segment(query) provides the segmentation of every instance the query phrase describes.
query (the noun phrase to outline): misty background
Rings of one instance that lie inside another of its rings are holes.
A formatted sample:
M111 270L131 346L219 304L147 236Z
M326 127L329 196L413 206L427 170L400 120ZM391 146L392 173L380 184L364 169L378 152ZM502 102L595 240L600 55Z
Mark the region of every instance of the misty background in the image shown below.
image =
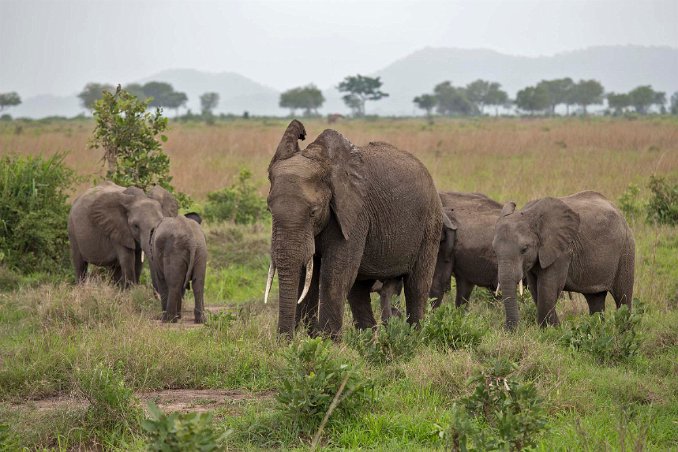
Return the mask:
M255 115L286 115L288 111L278 107L279 93L287 89L312 83L322 89L327 100L320 112L349 112L335 87L347 75L361 74L380 77L390 97L368 104L368 114L407 115L417 113L411 99L447 79L460 86L479 78L500 82L512 98L518 89L545 79L563 77L598 79L608 91L626 91L645 83L669 94L678 91L678 2L673 0L653 1L556 0L450 1L195 1L68 1L0 0L0 92L17 91L23 103L9 111L14 116L42 117L52 115L72 116L85 111L76 96L88 82L124 84L154 80L168 82L188 95L188 109L199 111L199 95L210 90L221 94L216 113L240 114L246 110Z

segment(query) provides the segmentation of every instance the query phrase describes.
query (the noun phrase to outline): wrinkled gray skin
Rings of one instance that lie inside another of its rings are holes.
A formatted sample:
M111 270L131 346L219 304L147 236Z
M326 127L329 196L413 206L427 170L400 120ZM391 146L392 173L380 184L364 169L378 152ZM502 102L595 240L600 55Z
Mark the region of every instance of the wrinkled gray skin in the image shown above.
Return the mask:
M108 181L86 191L75 200L69 213L68 232L76 282L81 283L85 278L88 264L112 268L117 283L123 287L138 283L142 265L140 244L148 242L151 229L159 223L163 216L160 204L156 201L148 198L143 191L135 187L125 188Z
M376 280L404 278L404 288L408 321L416 325L422 317L432 278L442 223L441 203L431 177L426 169L415 157L388 144L380 142L357 148L335 130L325 130L304 151L299 148L298 140L306 137L304 126L295 119L288 127L269 166L270 190L267 203L272 214L272 263L279 273L279 333L290 336L299 320L308 322L314 330L338 338L341 333L344 301L348 298L357 328L369 328L376 324L370 304L370 289ZM313 265L308 293L297 310L298 303L310 261Z
M631 308L633 291L635 254L635 244L633 235L622 214L601 194L589 190L561 198L544 198L529 202L522 210L515 212L515 203L506 204L496 225L493 245L498 261L498 274L506 312L506 327L513 330L520 319L516 299L516 284L522 277L526 275L532 298L536 300L538 321L541 326L559 324L555 309L555 303L560 292L564 290L583 294L588 302L590 313L604 311L606 292L611 293L618 308L623 304Z
M199 216L192 214L191 219L181 216L163 218L161 222L151 231L149 251L143 250L148 254L153 284L160 296L163 314L162 318L163 322L176 322L181 316L181 310L182 300L189 281L194 294L195 304L194 314L196 323L204 323L204 288L207 259L207 248L204 234L199 225Z
M392 298L401 294L403 285L402 279L390 279L392 280L376 281L373 285L370 290L372 292L378 293L380 297L381 319L382 323L386 323L392 316L400 317L401 313L399 309L395 307L392 307L391 302Z
M494 292L497 286L497 261L492 244L495 226L503 205L479 193L441 192L440 196L445 214L450 221L444 224L435 271L430 293L430 297L434 299L431 305L435 308L440 306L444 293L451 290L450 283L451 278L454 274L456 285L456 294L455 303L457 307L467 302L475 285L483 287Z
M172 194L165 189L159 186L155 185L146 193L148 197L155 200L159 202L164 216L169 217L177 217L179 209L179 205L177 201Z

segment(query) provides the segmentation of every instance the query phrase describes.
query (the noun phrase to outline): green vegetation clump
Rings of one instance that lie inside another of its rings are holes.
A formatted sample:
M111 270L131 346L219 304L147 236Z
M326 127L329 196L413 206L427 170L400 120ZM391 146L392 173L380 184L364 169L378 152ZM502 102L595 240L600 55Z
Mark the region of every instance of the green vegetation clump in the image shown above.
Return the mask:
M213 416L209 413L177 413L165 414L153 403L149 403L148 408L151 417L144 420L141 425L149 440L147 450L155 452L180 451L193 451L210 452L223 449L223 443L231 432L230 430L225 430L213 427Z
M651 176L649 185L652 195L647 206L649 223L655 222L659 224L665 224L673 226L678 225L678 183L671 183L662 177Z
M0 158L0 263L16 271L24 273L39 272L53 273L62 271L69 267L68 238L66 230L69 207L67 203L68 193L76 180L75 173L63 163L64 154L56 154L48 158L38 157L7 156Z
M207 220L215 222L226 221L232 221L238 224L253 224L263 219L267 215L266 202L257 192L251 181L252 173L248 169L244 168L240 170L237 182L230 186L220 191L212 192L207 195L208 200L204 209L204 215Z
M627 220L634 220L640 217L645 208L642 202L639 198L640 192L640 188L635 184L629 184L618 200L618 204L620 209L624 214Z
M313 338L291 345L285 353L287 364L281 376L281 387L277 397L280 409L299 433L310 434L317 430L335 398L338 403L329 421L349 415L354 416L358 414L372 396L372 383L363 377L355 365L337 357L331 341L320 338Z
M435 310L428 315L423 324L421 331L421 337L424 344L431 346L440 350L453 349L457 349L465 347L472 347L480 343L486 329L478 321L477 317L467 312L463 309L457 308L450 303L448 303Z
M355 349L370 363L385 364L400 361L405 362L411 360L419 344L419 333L416 328L410 325L405 318L391 317L387 323L383 323L375 329L351 330L345 335L346 342Z
M615 312L599 313L589 316L581 316L565 324L563 333L560 339L560 343L574 350L588 352L602 363L614 363L626 361L637 354L641 343L641 336L639 332L639 328L641 321L641 313L629 310L625 305Z

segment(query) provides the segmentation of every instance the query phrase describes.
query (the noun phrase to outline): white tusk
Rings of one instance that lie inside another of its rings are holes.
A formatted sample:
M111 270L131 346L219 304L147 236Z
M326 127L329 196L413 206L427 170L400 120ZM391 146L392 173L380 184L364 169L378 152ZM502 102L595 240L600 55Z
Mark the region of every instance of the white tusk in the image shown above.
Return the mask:
M311 257L306 265L306 272L304 288L300 297L298 300L299 305L303 300L307 294L310 288L313 271L313 257Z
M266 285L264 303L266 304L268 300L268 298L271 288L275 272L275 267L272 262L271 262L268 273L267 281Z
M500 284L498 283L495 293L494 292L495 297L499 296L500 290Z
M141 262L143 263L145 259L145 254L142 250L141 255Z
M523 295L524 290L523 286L523 283L522 278L519 283L519 291L521 298Z

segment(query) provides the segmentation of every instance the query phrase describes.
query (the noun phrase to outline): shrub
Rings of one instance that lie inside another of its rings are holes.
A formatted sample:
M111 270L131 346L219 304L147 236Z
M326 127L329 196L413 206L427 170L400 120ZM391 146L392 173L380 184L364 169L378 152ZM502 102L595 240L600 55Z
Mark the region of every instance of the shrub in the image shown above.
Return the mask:
M539 396L533 383L525 382L509 374L516 368L515 364L502 361L497 361L491 370L477 374L468 383L475 386L473 393L469 396L462 399L463 407L453 406L453 419L450 428L449 441L453 450L518 450L535 445L536 435L545 429L547 420L542 400Z
M641 312L632 312L625 305L615 312L609 312L604 315L599 313L589 316L581 316L574 322L566 326L560 339L560 343L574 350L584 351L591 354L601 363L612 363L624 361L636 355L640 346L641 338L638 329L641 319Z
M464 347L471 347L476 345L480 342L485 330L479 323L476 317L469 315L462 308L457 308L450 303L442 306L429 314L422 327L421 334L424 344L432 346L440 350L449 349L458 349Z
M87 423L89 427L97 431L123 430L132 431L136 430L142 417L142 411L132 390L126 386L121 370L111 368L101 363L90 369L76 371L77 385L78 389L89 402L87 413Z
M660 177L651 176L649 186L652 194L647 207L647 220L652 223L665 224L674 226L678 224L678 183L671 183Z
M408 361L413 357L419 342L418 331L407 323L406 318L391 317L387 323L379 325L377 329L355 330L350 331L346 336L346 342L360 353L367 361L377 364L384 364L399 361Z
M624 214L627 220L632 220L640 217L644 209L644 206L642 202L639 198L640 192L640 188L634 184L629 184L625 191L620 197L618 201L619 207Z
M337 357L332 342L319 338L314 338L290 345L285 355L287 363L282 375L282 386L276 398L286 419L291 421L295 430L302 433L309 434L317 430L339 390L343 386L333 417L341 417L348 414L355 415L372 396L372 383L364 379L354 365Z
M56 154L48 158L38 157L4 156L0 160L0 261L9 268L23 273L64 271L69 267L68 256L67 220L69 209L67 202L67 194L76 180L74 172L63 164L64 154Z
M214 429L212 415L208 413L177 413L165 414L153 403L149 403L148 408L151 417L144 420L141 425L149 440L148 451L197 451L208 452L223 449L223 442L232 431L228 430Z
M209 193L207 196L208 200L205 206L204 213L205 218L211 221L233 221L237 224L254 224L263 218L267 213L265 199L258 195L256 189L251 182L252 173L248 169L244 168L240 170L238 181L229 187L219 191Z

